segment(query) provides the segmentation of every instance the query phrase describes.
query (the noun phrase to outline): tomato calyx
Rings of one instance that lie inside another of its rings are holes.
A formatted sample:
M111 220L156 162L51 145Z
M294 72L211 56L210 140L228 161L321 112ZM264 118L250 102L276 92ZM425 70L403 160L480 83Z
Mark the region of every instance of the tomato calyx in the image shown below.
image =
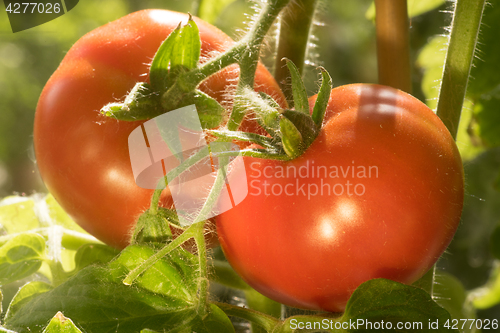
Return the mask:
M153 212L148 209L140 216L133 232L130 243L135 244L148 243L152 242L157 243L165 243L170 241L173 237L170 229L171 221L173 221L177 218L175 213L167 209L159 207L157 211Z
M249 142L263 147L240 151L241 155L280 160L288 160L296 158L306 151L321 131L322 125L332 86L332 81L330 76L324 68L320 67L322 74L322 83L311 115L309 111L309 103L304 85L297 68L291 61L287 60L287 65L291 73L292 81L292 87L295 109L282 109L271 96L248 89L244 90L241 97L245 102L248 109L252 109L260 126L268 135L263 135L239 131L219 130L212 130L206 131L221 140Z
M219 126L224 119L224 108L213 98L197 89L198 84L206 77L202 75L195 75L199 70L201 47L201 41L198 27L190 14L187 24L183 26L179 23L178 27L170 33L158 49L152 61L149 73L149 83L138 82L126 97L123 102L106 104L100 111L105 116L125 121L147 120L181 107L194 104L197 108L202 128L213 128Z

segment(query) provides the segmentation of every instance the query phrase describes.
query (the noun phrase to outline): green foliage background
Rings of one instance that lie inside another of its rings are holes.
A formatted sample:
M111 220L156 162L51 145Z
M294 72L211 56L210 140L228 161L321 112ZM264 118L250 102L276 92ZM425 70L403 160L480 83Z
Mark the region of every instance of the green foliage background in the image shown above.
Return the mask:
M478 55L472 75L457 142L464 160L466 173L466 198L462 222L454 241L438 266L459 278L449 283L442 282L441 295L448 295L457 289L474 290L469 295L478 309L479 318L500 318L500 288L497 277L491 271L498 272L498 258L500 239L499 224L500 210L500 115L499 110L500 100L500 44L496 41L500 25L500 8L496 2L486 8ZM6 196L14 192L27 193L45 190L37 174L32 148L32 129L37 100L45 83L73 43L84 34L101 25L137 10L148 8L161 8L195 13L197 3L184 0L84 0L67 14L43 25L14 34L11 30L4 7L0 4L0 196ZM377 82L375 30L372 20L371 0L332 1L324 0L319 5L308 55L309 62L305 69L305 81L310 94L316 91L319 78L315 66L322 65L330 72L335 87L350 82ZM447 12L452 4L441 0L426 1L409 1L409 11L416 15L411 18L411 46L414 69L413 74L414 94L434 109L446 48L445 27L450 24L450 16ZM199 7L201 14L235 39L242 35L252 18L244 13L251 13L254 6L243 0L225 0L220 7ZM268 44L263 53L264 61L272 70L273 39L269 38ZM480 286L486 286L482 294L477 293Z

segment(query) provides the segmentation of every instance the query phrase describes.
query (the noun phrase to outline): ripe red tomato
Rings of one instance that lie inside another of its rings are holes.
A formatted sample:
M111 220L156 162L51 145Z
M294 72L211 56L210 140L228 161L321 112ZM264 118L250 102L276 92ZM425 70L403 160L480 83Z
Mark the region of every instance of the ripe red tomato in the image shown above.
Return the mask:
M438 117L425 105L412 96L392 88L377 85L355 84L339 87L332 90L323 127L319 135L302 156L287 162L244 157L246 173L239 167L232 171L233 182L248 183L249 194L239 205L216 218L219 241L230 264L250 285L263 294L275 300L294 307L332 311L342 311L353 291L362 283L373 278L386 278L409 284L420 278L436 261L452 239L461 215L464 191L463 170L460 155L450 134ZM310 101L312 106L317 97L312 97Z
M99 114L99 110L108 103L122 99L132 88L136 82L148 80L149 65L159 45L180 22L186 22L189 15L165 10L143 10L126 16L92 31L84 36L70 49L42 92L35 115L34 140L37 163L42 177L48 189L70 216L87 231L106 243L121 248L128 244L130 230L141 213L147 208L153 191L138 187L133 178L128 149L128 135L142 122L126 122L107 119ZM194 17L199 28L202 45L202 59L206 60L215 53L228 49L234 42L220 30ZM200 85L200 89L223 103L228 103L224 98L225 92L236 83L239 73L238 66L234 65L209 78ZM283 103L284 98L277 84L265 67L259 64L255 85L256 89L274 96ZM169 198L169 194L165 193L164 197Z

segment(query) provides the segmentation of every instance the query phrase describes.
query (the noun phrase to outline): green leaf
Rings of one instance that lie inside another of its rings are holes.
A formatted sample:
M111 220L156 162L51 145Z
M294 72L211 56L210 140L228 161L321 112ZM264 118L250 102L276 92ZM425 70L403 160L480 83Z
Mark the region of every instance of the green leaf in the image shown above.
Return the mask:
M90 265L95 264L106 264L114 258L119 254L118 250L109 246L102 244L85 244L78 249L76 253L74 259L77 272L78 271Z
M292 89L293 97L293 105L295 110L309 115L309 106L307 93L303 82L302 77L299 71L293 62L285 58L287 66L290 72L291 76Z
M500 303L500 261L495 261L493 269L491 271L490 276L486 284L481 287L471 291L469 296L472 301L473 305L478 309L487 309L491 307L495 306Z
M23 233L12 238L0 247L0 284L3 285L26 277L36 272L40 267L45 256L45 239L40 235L33 233Z
M448 311L453 319L461 320L477 318L475 312L467 298L466 290L462 284L457 278L450 274L439 270L436 274L433 289L434 301ZM470 324L463 327L463 332L467 333L475 331L470 328Z
M322 74L322 81L315 104L313 109L312 118L318 130L321 129L324 117L329 100L330 95L332 88L332 79L328 72L322 67L320 67Z
M195 318L191 324L191 328L193 332L200 333L234 333L235 331L233 326L230 320L226 314L218 307L214 304L209 304L209 312L207 316L203 318L199 316L195 317Z
M197 272L198 258L192 254L181 248L178 248L168 254L161 260L156 263L136 280L133 284L147 290L172 298L172 303L179 304L191 304L195 301L197 289ZM121 252L120 256L114 261L109 264L109 268L113 269L112 274L118 279L122 278L132 270L155 253L154 249L146 246L130 246Z
M210 22L208 23L214 24L219 16L225 8L226 8L236 0L202 0L198 12L198 16L205 21Z
M37 296L53 289L53 288L50 284L40 281L33 281L21 287L11 301L5 316L4 320L8 320L16 314L22 307L28 303Z
M197 257L181 249L177 249L158 262L135 280L132 286L123 285L122 280L126 274L154 253L154 249L144 246L130 246L123 251L120 256L105 267L95 265L86 267L76 275L52 290L42 294L23 306L5 322L7 328L22 332L39 332L56 312L62 312L84 330L90 332L138 332L144 329L173 332L191 332L190 327L197 322L196 305Z
M402 332L411 332L415 331L430 332L458 332L458 330L448 330L443 327L447 320L451 319L450 314L433 301L430 295L421 289L385 279L374 279L366 282L359 286L354 292L347 304L345 312L340 321L347 321L362 322L381 322L382 320L386 323L391 322L395 328L398 322L407 322L413 325L419 322L422 326L417 328L416 325L413 330L405 330ZM428 327L429 323L434 323L437 321L440 329L431 329Z
M408 14L409 18L411 18L425 13L435 9L439 7L444 4L446 0L408 0L407 4L408 8ZM373 1L365 15L367 19L371 20L375 20L375 6Z
M43 331L43 333L81 333L81 332L74 324L71 320L72 319L67 318L60 312L58 312L51 320L49 324Z
M40 223L34 210L35 202L28 197L11 196L4 199L0 202L0 229L9 234L17 233L34 229L40 227Z

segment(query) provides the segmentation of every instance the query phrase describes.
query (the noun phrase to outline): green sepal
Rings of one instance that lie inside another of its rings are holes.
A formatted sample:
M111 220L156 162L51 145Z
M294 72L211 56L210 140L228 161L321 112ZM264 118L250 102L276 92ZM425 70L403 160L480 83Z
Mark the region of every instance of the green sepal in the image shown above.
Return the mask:
M319 132L319 130L314 122L310 116L301 112L293 110L286 110L281 114L291 121L300 133L302 137L305 147L308 147L314 140Z
M101 114L106 116L125 121L133 121L150 119L165 112L165 110L161 107L159 94L154 92L151 86L147 83L139 82L134 87L127 96L123 103L112 103L108 104L101 109Z
M195 91L184 96L178 106L179 108L185 106L195 104L202 128L207 129L215 128L221 125L224 119L224 116L226 111L216 100L205 93L199 90L195 90Z
M181 27L181 23L179 23L178 27L170 33L168 37L164 40L154 56L150 69L150 80L153 90L161 94L166 91L170 65L171 60L175 45L180 34Z
M282 58L286 61L286 63L291 75L292 90L293 96L293 103L295 110L309 115L309 106L307 93L300 72L292 61L286 58Z
M274 140L268 137L253 133L243 132L238 131L218 130L212 130L207 132L215 136L219 139L223 139L229 141L235 140L245 142L251 142L259 145L265 148L275 148L275 144Z
M332 88L332 79L328 72L323 67L319 67L322 73L322 81L315 104L313 109L312 118L318 130L321 128L326 110L331 92Z
M293 123L293 122L284 116L280 117L280 128L283 147L286 154L291 158L295 158L301 155L305 147L303 138L300 132L297 128Z
M164 243L169 242L172 238L172 232L170 228L171 224L178 224L177 215L174 211L165 208L159 207L157 211L153 213L149 210L145 211L139 218L135 227L131 240L131 244L156 243Z
M4 318L4 321L10 320L22 307L38 296L53 289L53 286L45 282L41 281L33 281L24 285L20 288L12 299L10 303Z
M180 74L191 69L196 68L201 54L201 42L198 27L190 15L187 25L183 26L179 25L165 40L161 45L153 59L150 70L150 79L153 90L161 95L166 92Z

